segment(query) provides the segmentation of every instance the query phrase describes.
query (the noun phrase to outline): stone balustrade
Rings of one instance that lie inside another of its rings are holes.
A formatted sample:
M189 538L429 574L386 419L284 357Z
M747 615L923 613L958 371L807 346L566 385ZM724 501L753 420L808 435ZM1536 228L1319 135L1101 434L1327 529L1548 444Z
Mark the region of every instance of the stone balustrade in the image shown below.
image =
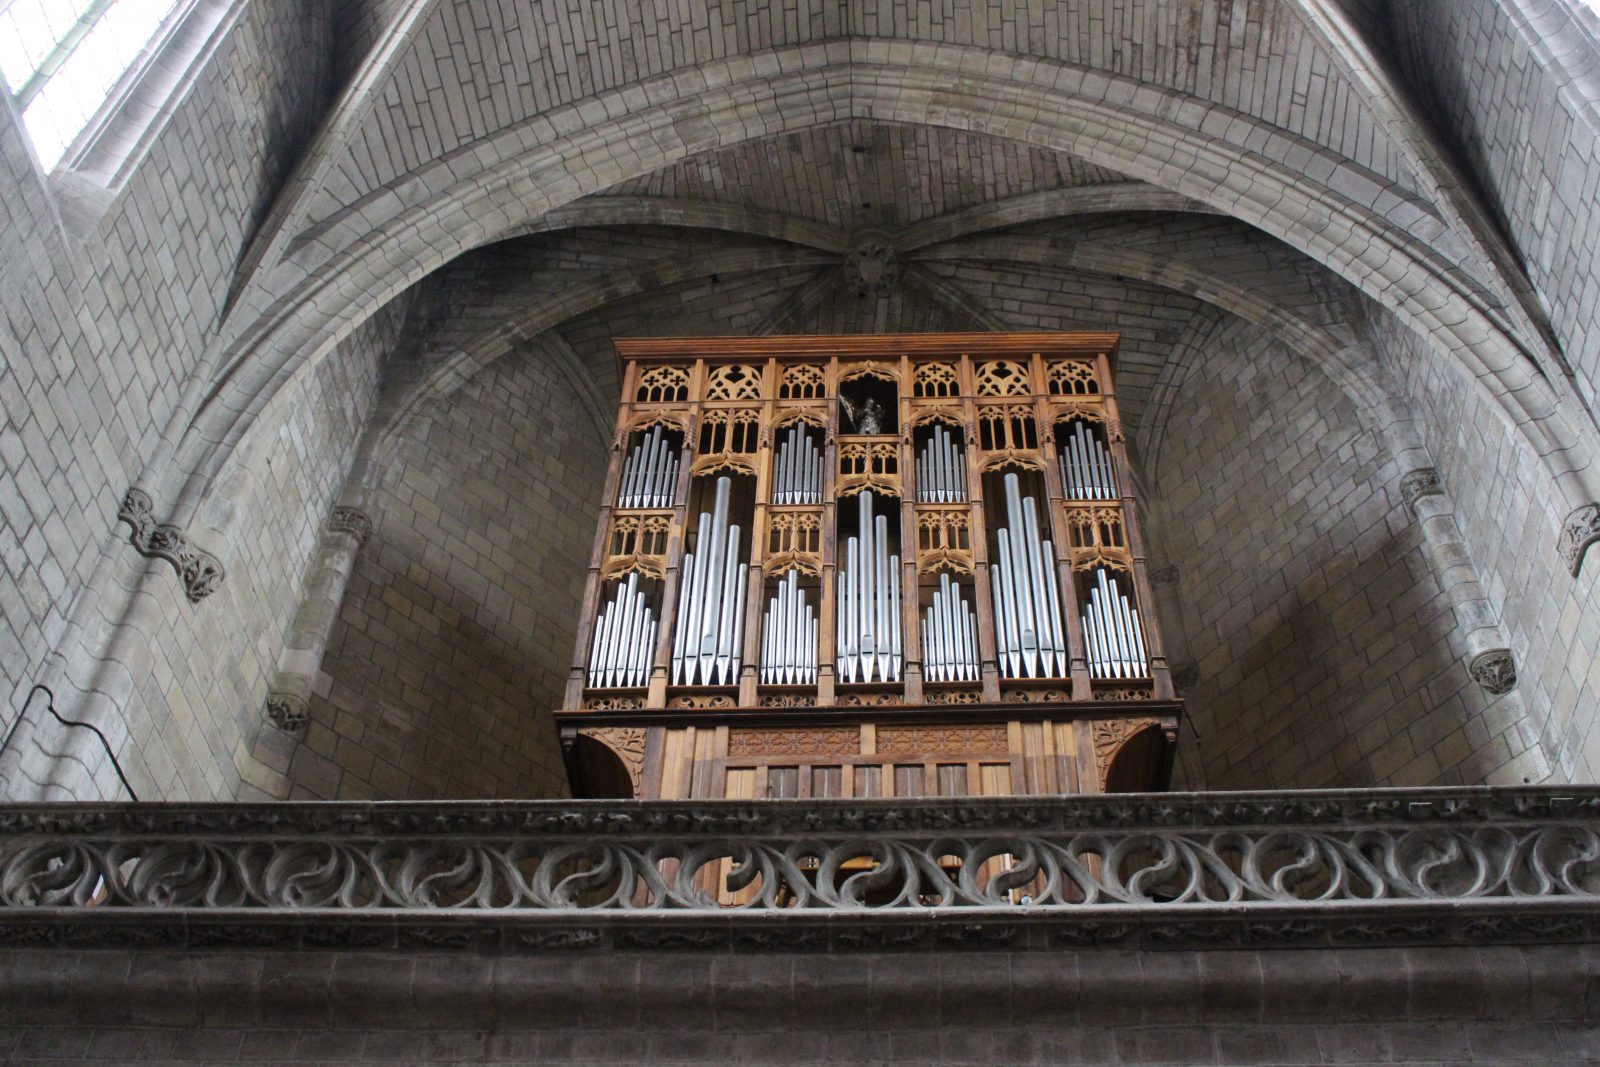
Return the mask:
M0 809L0 944L500 949L665 948L716 949L1046 948L1063 945L1241 947L1583 941L1600 934L1600 787L1535 787L844 801L293 803L271 805L91 804L16 806Z

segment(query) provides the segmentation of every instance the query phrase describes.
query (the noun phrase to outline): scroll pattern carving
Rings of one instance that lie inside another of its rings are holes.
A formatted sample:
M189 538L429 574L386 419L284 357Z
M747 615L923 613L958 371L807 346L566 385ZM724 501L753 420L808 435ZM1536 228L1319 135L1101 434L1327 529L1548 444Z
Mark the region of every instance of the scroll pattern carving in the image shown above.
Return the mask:
M737 707L735 697L719 694L691 694L678 695L669 699L667 706L672 709L724 709Z
M174 525L157 523L154 519L152 499L140 489L129 489L119 509L118 518L131 526L130 543L142 555L166 560L175 567L189 602L196 603L216 590L224 578L224 568L216 557L192 545L182 529Z
M253 805L49 805L0 811L0 943L383 946L584 948L606 943L674 949L799 944L878 948L1003 945L1043 923L1051 944L1352 944L1592 939L1600 930L1600 789L1567 785L1559 789L1358 790L1299 793L784 802L656 802ZM713 886L750 894L738 908L723 907ZM1020 887L1031 897L1026 916L1014 910ZM908 921L947 908L939 921Z
M635 798L640 795L646 740L646 729L639 727L599 727L579 732L604 744L615 753L627 769Z
M902 704L901 694L897 692L883 692L869 693L854 692L845 694L839 697L838 704L845 706L865 707L880 706L892 706Z
M1092 739L1098 776L1103 787L1110 762L1129 738L1145 729L1159 726L1159 720L1154 718L1096 720L1092 726Z
M758 704L763 707L786 708L805 707L814 707L817 699L812 695L800 693L777 693L762 695Z
M644 698L635 696L601 696L587 699L584 703L584 707L589 710L601 711L608 710L635 710L644 707Z
M931 690L924 695L927 703L935 705L960 705L977 704L982 702L981 692L974 690Z

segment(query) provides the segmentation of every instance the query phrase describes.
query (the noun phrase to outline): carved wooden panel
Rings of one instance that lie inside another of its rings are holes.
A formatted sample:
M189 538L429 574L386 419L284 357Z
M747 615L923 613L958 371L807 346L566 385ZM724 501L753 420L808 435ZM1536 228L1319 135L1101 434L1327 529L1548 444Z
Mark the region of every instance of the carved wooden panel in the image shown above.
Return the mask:
M1047 385L1049 393L1054 396L1097 395L1101 392L1093 361L1084 360L1065 360L1050 363L1047 374Z
M690 369L686 367L668 366L655 366L642 371L639 376L635 396L635 403L679 403L689 400Z
M854 495L866 490L894 496L901 496L901 482L899 470L899 449L895 443L854 440L839 445L839 483L837 493L839 497Z
M690 693L676 695L669 700L667 706L672 709L725 709L735 707L737 703L734 697L723 694Z
M890 756L943 753L977 756L1005 755L1009 751L1008 732L1005 723L969 724L945 726L880 726L877 731L877 753Z
M708 371L703 399L710 401L722 400L760 399L762 392L762 368L747 364L732 364L711 367Z
M980 364L976 371L975 394L981 397L1026 397L1032 393L1027 365L1019 361L1007 360L996 360Z
M1091 728L1092 740L1098 776L1103 786L1106 779L1106 772L1117 751L1135 734L1149 727L1159 728L1159 719L1144 718L1095 720Z
M978 408L978 444L984 455L982 467L986 470L1007 465L1015 465L1043 470L1043 460L1039 448L1038 424L1029 405L1016 404L1006 405L992 404Z
M792 568L814 576L821 573L822 514L820 509L803 511L774 510L769 519L768 549L765 574L778 574Z
M917 569L920 574L932 574L941 569L963 574L974 574L975 566L970 533L970 516L968 510L964 508L919 509L917 517Z
M774 728L734 729L729 731L728 752L729 757L770 757L775 756L801 758L816 756L852 756L860 753L860 729L856 727L811 727L807 728Z
M822 399L826 393L826 379L823 367L807 364L784 367L778 393L779 400Z
M1132 563L1128 548L1121 507L1115 506L1069 506L1064 509L1063 520L1067 533L1071 562L1074 570L1089 570L1099 566L1126 571L1131 569Z
M702 416L699 430L697 454L691 471L696 475L709 474L723 469L755 475L757 467L755 458L761 447L761 411L755 407L706 411Z
M664 578L666 569L666 549L670 526L670 517L666 514L634 515L623 513L614 518L606 558L602 567L602 578L607 580L634 571L652 578Z
M602 743L614 753L626 767L635 797L641 796L641 784L646 742L646 730L641 727L601 727L579 731L584 735Z
M926 363L916 366L913 377L913 397L918 398L954 398L960 395L960 381L955 365L943 363Z

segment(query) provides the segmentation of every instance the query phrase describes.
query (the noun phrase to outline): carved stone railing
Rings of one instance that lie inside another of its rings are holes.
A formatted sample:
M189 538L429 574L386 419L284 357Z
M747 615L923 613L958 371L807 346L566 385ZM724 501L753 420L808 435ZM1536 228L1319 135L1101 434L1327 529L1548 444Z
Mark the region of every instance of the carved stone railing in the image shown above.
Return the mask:
M1446 789L879 801L408 803L236 805L56 805L0 808L0 944L305 945L362 947L875 949L893 947L1041 948L1066 944L1239 946L1595 940L1600 933L1600 788Z

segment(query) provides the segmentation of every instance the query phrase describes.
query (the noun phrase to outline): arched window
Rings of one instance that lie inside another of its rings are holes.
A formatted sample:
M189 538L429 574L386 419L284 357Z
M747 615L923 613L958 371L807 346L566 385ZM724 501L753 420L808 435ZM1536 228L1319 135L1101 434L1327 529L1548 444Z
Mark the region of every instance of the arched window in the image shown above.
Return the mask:
M145 64L138 61L154 52L172 32L195 0L0 0L0 68L44 170L51 171L129 77L137 77Z

